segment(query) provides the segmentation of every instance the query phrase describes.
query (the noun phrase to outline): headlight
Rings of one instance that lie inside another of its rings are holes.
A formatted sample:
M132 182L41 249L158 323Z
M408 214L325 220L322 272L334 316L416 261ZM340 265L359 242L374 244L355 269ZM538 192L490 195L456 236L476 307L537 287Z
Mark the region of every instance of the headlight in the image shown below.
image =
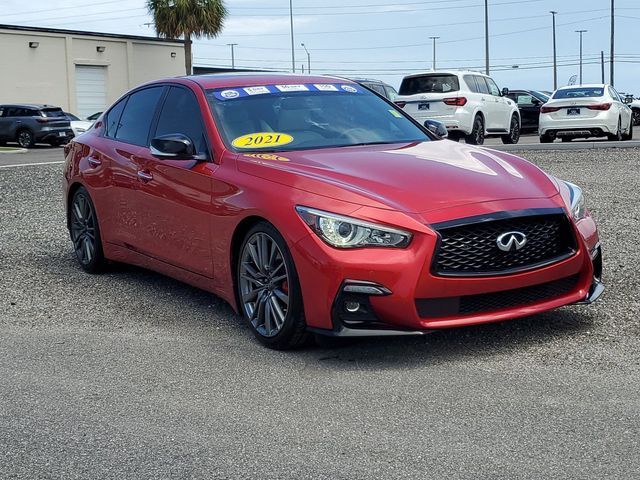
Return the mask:
M568 205L572 218L577 221L585 217L586 215L586 206L584 197L581 189L576 185L566 181L564 181L570 192L569 205Z
M401 248L408 245L412 236L409 232L356 219L297 205L296 210L301 217L318 236L331 246L339 248L378 247L394 247Z

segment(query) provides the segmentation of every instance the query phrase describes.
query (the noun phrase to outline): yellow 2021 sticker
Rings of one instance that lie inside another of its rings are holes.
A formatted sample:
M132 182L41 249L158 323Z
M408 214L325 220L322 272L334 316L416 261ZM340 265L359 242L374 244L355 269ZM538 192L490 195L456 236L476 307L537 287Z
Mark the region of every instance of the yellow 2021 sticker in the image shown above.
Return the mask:
M284 133L272 132L258 132L244 135L236 138L233 140L232 145L237 148L248 149L270 147L275 147L285 145L293 141L294 140L292 136Z

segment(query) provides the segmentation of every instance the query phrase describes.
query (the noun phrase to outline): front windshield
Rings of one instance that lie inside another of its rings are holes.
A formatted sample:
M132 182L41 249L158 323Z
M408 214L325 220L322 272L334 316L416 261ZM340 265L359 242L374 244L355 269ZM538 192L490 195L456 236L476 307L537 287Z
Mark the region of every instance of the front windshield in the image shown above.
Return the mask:
M601 87L577 87L579 88L563 89L558 90L553 94L553 99L572 99L577 98L598 97L602 97L604 94L604 89Z
M306 84L302 85L270 85L208 90L207 95L215 117L226 143L238 151L279 151L352 146L356 145L422 142L430 140L427 134L391 105L362 87L351 84Z

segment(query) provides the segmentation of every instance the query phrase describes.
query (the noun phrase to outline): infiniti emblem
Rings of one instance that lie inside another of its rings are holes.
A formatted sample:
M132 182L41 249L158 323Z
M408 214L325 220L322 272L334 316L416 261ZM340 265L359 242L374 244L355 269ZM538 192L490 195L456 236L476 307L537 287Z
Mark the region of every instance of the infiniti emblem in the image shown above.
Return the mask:
M512 231L501 234L497 237L496 242L499 249L506 252L516 251L522 249L525 245L527 241L526 235L524 233L516 231Z

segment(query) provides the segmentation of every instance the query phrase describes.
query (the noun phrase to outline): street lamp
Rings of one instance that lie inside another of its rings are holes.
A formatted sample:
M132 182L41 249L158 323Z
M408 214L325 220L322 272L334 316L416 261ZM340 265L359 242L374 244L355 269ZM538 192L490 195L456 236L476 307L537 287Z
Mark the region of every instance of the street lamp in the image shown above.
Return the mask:
M292 69L292 73L295 73L295 59L294 38L294 34L293 13L293 9L292 4L293 0L289 0L290 6L290 23L291 43L291 47Z
M232 70L235 70L235 65L234 50L234 46L236 46L239 44L235 43L228 43L227 45L231 47L231 60Z
M301 45L304 49L307 55L308 62L307 63L307 72L309 75L311 71L310 68L310 54L306 47L304 43L301 43Z
M485 0L485 71L486 75L490 75L489 56L489 28L488 21L489 23L488 10L488 0Z
M582 85L583 81L583 74L582 70L583 66L583 34L587 32L587 30L577 30L574 32L579 33L580 37L580 50L579 69L579 73L580 85Z
M556 24L555 15L559 12L555 11L549 11L552 15L553 29L553 66L554 92L557 88L557 57L556 52L557 54L556 45Z
M439 36L430 36L432 37L428 37L433 40L433 66L432 68L435 72L436 68L436 40L440 38Z

